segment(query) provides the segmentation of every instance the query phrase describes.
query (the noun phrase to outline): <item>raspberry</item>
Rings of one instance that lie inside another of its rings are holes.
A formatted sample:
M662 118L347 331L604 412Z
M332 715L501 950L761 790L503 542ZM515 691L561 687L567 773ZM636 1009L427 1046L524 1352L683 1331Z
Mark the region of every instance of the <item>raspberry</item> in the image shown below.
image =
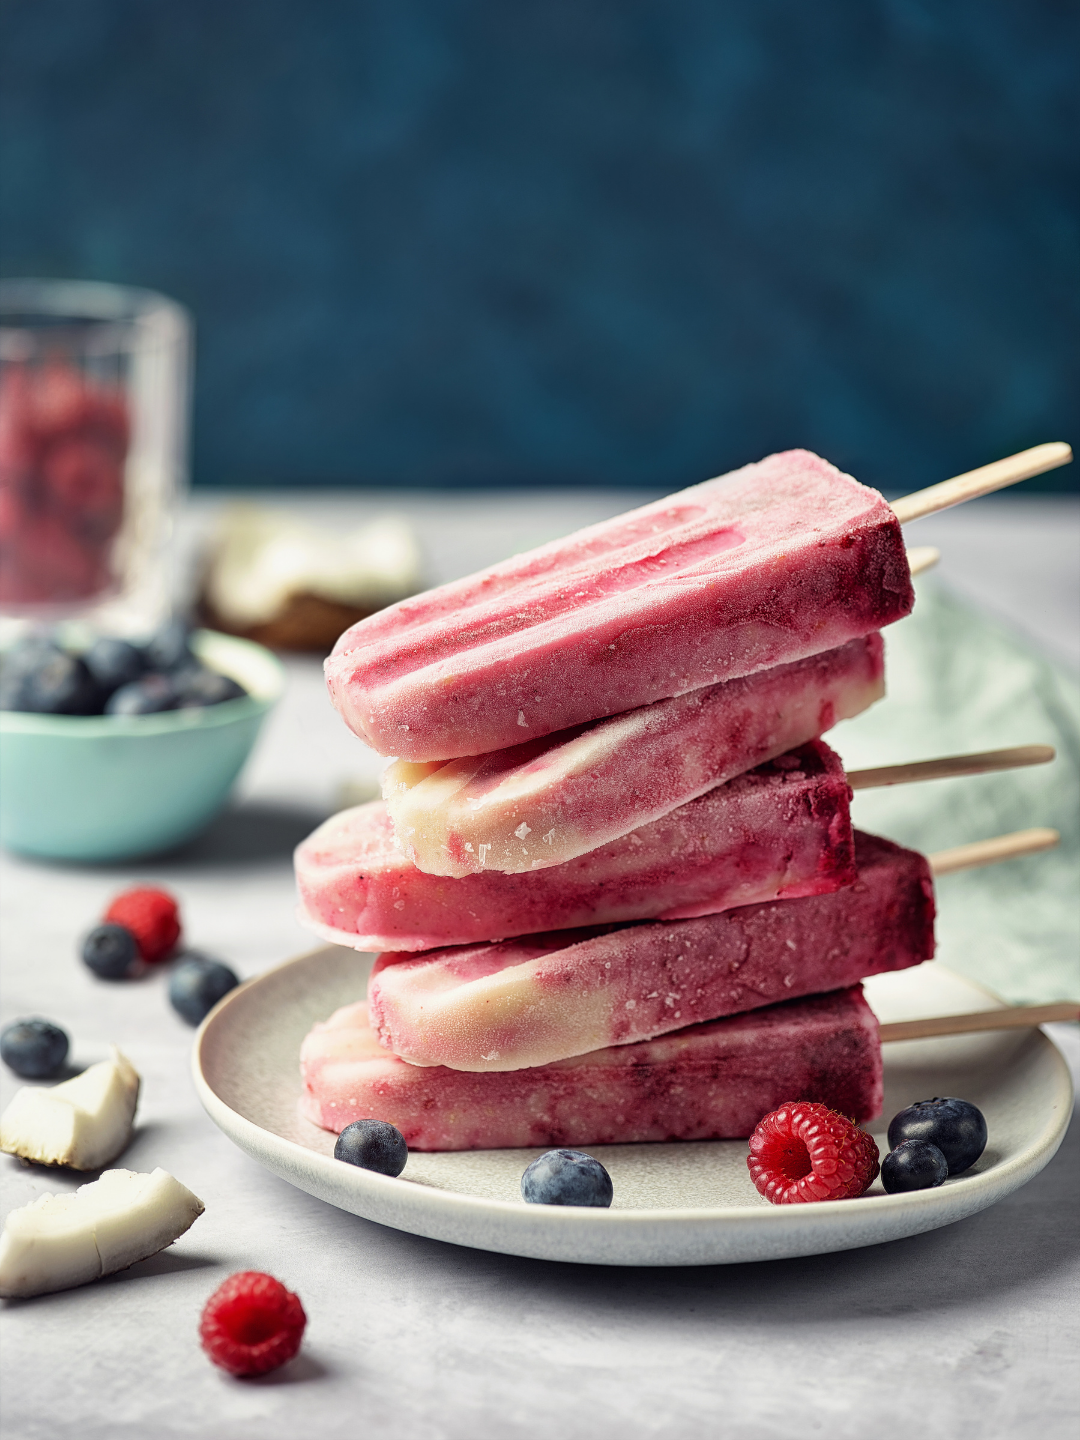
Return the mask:
M202 1346L215 1364L235 1375L248 1376L263 1374L284 1364L298 1353L306 1323L306 1316L299 1298L273 1277L265 1273L248 1271L233 1274L214 1292L203 1309L199 1329Z
M0 593L6 603L38 602L80 599L99 593L110 584L107 544L88 543L70 531L63 518L48 513L38 514L25 511L10 554L5 557L3 574L0 578Z
M171 895L161 889L146 887L127 891L114 899L105 914L105 921L123 926L134 935L143 960L148 963L156 963L167 957L174 948L180 936L181 930L177 903Z
M70 519L77 519L82 528L91 521L96 538L109 538L119 528L123 507L123 465L107 447L90 439L77 437L63 439L48 448L41 462L41 476L57 507Z
M872 1138L840 1114L817 1102L787 1102L760 1121L749 1141L748 1167L756 1189L773 1204L803 1203L856 1197L864 1193L879 1172L877 1145Z

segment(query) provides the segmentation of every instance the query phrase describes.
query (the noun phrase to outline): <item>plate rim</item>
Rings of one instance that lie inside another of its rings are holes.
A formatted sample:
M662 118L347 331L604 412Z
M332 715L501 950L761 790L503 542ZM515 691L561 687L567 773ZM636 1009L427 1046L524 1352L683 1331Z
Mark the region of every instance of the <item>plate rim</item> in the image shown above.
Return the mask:
M738 1205L620 1209L529 1206L517 1201L494 1199L350 1167L262 1126L231 1107L216 1091L203 1070L203 1051L226 1012L272 978L344 947L325 944L291 958L244 982L220 1000L198 1028L192 1048L192 1074L196 1092L209 1117L240 1149L284 1179L329 1204L381 1224L448 1243L495 1252L572 1261L574 1257L546 1254L544 1245L522 1244L540 1225L555 1238L580 1233L645 1238L659 1226L682 1233L725 1226L729 1230L785 1234L809 1219L820 1236L813 1249L798 1248L782 1258L882 1243L950 1224L987 1207L1033 1178L1054 1156L1070 1123L1072 1103L1055 1106L1039 1133L1023 1151L985 1171L971 1176L961 1186L815 1203L812 1207ZM478 1242L442 1233L455 1218L474 1222L483 1215L499 1222L500 1229L520 1233L517 1245ZM903 1232L893 1237L850 1238L861 1220L906 1216ZM1039 1043L1047 1048L1064 1098L1072 1099L1072 1078L1063 1056L1048 1036L1036 1028ZM741 1263L743 1256L702 1261L633 1259L625 1255L613 1260L594 1255L577 1263L664 1265L703 1263ZM300 1182L298 1176L307 1169L324 1182L319 1192ZM995 1008L1005 1003L976 981L958 977L995 1001ZM326 1199L325 1189L349 1195L352 1205ZM767 1258L750 1254L745 1261Z

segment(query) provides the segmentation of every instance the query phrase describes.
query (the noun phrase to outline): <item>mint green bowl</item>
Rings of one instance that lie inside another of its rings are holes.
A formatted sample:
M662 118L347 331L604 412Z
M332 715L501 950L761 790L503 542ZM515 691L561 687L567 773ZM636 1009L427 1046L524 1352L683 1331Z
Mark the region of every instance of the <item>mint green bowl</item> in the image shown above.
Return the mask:
M264 718L280 695L284 684L283 670L272 653L259 645L210 631L198 631L192 647L207 665L238 680L249 696L213 706L138 717L72 717L0 712L0 844L28 855L75 861L107 861L125 859L167 850L196 835L220 811L255 742Z

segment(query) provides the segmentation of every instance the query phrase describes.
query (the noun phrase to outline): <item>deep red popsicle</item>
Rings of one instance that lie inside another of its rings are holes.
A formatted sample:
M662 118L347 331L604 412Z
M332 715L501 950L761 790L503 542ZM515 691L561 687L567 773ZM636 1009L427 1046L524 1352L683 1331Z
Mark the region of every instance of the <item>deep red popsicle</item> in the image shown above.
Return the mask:
M325 666L331 698L351 728L381 753L415 761L441 760L491 751L836 647L907 615L914 599L899 523L882 497L808 451L778 454L384 610L344 632Z
M857 987L759 1009L748 1014L688 1028L659 1039L607 1049L541 1067L500 1074L478 1074L409 1065L381 1048L369 1026L364 1003L346 1006L310 1032L301 1047L302 1111L316 1125L337 1132L358 1118L380 1118L398 1126L411 1149L420 1151L562 1146L651 1141L745 1138L763 1116L790 1099L817 1100L859 1122L874 1118L882 1106L882 1068L878 1024Z

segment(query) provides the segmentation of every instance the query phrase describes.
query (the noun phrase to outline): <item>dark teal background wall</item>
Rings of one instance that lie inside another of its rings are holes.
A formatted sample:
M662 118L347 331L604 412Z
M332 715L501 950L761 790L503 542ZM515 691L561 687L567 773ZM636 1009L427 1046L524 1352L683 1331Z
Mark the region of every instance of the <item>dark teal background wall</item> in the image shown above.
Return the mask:
M199 323L195 472L197 482L414 485L619 483L675 487L796 443L892 490L912 488L1044 439L1078 440L1075 110L1076 5L1047 0L128 0L3 0L2 270L109 279L158 287L191 305ZM1068 470L1044 483L1075 485Z

